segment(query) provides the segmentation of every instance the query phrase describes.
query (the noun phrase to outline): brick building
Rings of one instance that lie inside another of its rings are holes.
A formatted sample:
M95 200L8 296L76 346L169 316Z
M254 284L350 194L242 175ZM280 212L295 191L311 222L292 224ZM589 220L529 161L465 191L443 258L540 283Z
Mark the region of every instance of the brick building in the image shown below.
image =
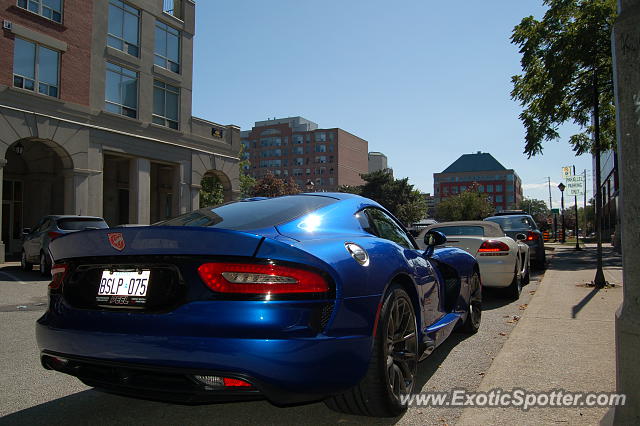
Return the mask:
M280 178L292 177L302 190L310 189L312 181L314 191L335 191L339 185L359 185L364 182L359 175L368 173L368 142L339 128L319 129L317 124L300 117L291 117L256 122L252 130L241 132L241 138L244 149L243 157L251 162L245 169L246 173L256 178L260 178L269 172Z
M471 185L476 184L480 192L486 193L489 199L498 211L517 208L522 200L523 196L521 180L514 170L507 169L494 158L491 154L479 152L472 154L464 154L448 167L440 173L434 173L434 187L436 204L449 196L456 195L468 189Z
M146 224L199 207L199 190L202 177L208 174L216 175L224 186L226 200L239 194L238 166L240 145L239 127L221 125L191 116L193 48L195 21L195 3L190 0L95 0L0 0L0 20L3 26L0 42L0 190L3 196L0 261L6 253L21 253L21 228L34 226L41 217L48 214L77 214L103 216L111 226L123 223Z

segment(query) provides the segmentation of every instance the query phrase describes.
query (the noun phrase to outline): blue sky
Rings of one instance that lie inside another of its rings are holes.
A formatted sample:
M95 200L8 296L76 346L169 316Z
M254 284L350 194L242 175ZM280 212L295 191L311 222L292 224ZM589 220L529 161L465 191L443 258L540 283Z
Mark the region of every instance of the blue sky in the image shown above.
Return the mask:
M561 166L575 164L578 170L591 169L591 157L575 157L567 142L575 128L570 125L562 128L562 140L546 143L543 155L528 159L523 153L524 128L518 118L521 107L510 99L511 76L520 73L519 52L509 41L512 29L527 15L541 17L544 12L541 0L494 0L483 2L469 1L461 3L418 0L395 2L376 0L229 0L207 1L197 1L194 52L193 114L219 123L239 125L243 130L250 129L255 121L300 115L319 124L321 128L339 127L369 141L369 151L380 151L386 154L396 177L407 177L420 190L433 193L433 172L440 172L464 153L489 152L506 167L515 169L523 181L525 196L548 200L546 177L551 176L554 207L558 207L560 194L556 187L561 179Z

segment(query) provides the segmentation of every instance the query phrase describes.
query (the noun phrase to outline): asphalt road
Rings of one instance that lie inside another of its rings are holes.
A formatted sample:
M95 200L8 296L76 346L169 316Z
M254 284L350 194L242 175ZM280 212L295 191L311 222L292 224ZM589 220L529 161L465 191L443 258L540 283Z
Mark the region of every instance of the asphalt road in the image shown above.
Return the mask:
M462 412L462 408L411 407L404 416L392 419L377 419L345 415L333 412L320 403L284 408L278 408L266 402L233 403L202 406L181 406L126 398L95 391L71 377L43 369L40 365L34 334L34 323L45 310L48 281L42 279L37 271L26 273L19 270L17 266L0 267L0 417L0 425L85 425L108 425L148 424L152 425L249 424L454 424ZM478 388L483 376L502 347L520 316L526 315L526 305L538 286L541 274L532 274L531 283L523 289L520 300L513 302L502 297L500 293L486 289L484 296L482 323L479 333L470 337L458 334L453 335L419 366L417 383L422 392L447 391L456 388L472 391Z

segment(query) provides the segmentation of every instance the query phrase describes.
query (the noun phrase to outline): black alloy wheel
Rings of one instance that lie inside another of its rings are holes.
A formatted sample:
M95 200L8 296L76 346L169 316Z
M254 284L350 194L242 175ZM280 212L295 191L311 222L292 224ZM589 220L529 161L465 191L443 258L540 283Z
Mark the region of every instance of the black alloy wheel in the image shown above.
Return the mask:
M480 277L475 271L470 280L470 288L469 305L467 317L462 327L462 332L470 334L475 334L478 330L480 326L482 313L482 289Z

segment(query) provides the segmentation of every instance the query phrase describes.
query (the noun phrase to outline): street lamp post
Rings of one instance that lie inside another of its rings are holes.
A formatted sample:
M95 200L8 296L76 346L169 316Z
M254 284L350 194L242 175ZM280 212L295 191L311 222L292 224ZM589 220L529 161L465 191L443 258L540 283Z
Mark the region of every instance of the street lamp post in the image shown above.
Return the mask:
M566 238L565 231L565 224L564 203L564 194L565 186L562 182L558 186L558 188L561 192L561 206L562 226L562 234L561 243L565 243Z

